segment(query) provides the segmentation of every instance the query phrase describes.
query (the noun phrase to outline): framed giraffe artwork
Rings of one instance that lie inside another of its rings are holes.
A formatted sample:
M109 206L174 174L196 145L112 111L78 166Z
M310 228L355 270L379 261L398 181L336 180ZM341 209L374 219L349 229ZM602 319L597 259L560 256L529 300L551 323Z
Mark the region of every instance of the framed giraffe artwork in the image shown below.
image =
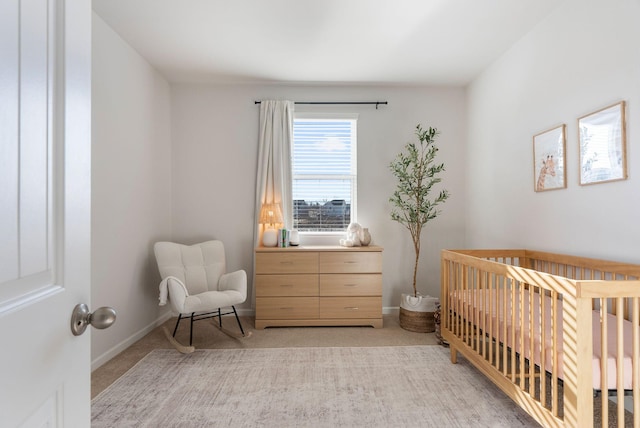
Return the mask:
M598 183L622 180L627 179L626 156L626 139L625 102L623 101L589 114L578 119L580 166L580 185L586 185Z
M539 192L566 188L566 162L565 158L566 140L566 124L558 126L535 135L533 139L534 179L534 188L535 192Z

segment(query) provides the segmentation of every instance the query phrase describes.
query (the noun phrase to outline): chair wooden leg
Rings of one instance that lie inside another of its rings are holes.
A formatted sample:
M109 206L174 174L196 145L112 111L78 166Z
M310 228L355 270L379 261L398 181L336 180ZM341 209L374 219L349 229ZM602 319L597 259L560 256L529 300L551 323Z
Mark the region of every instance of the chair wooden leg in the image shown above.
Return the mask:
M222 321L221 308L218 308L218 312L219 326L222 327Z
M181 314L179 314L175 327L173 333L173 337L175 337L179 324L182 318Z
M234 305L232 308L234 312L238 325L242 333L243 338L245 335L245 333L242 326L238 316L237 312Z

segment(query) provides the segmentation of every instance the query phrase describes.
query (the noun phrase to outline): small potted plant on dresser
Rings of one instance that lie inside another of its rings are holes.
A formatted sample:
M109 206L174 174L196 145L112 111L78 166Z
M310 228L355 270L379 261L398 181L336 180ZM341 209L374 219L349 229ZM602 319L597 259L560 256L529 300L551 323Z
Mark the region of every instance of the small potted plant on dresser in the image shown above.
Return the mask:
M441 190L435 195L431 195L432 187L441 182L440 173L444 171L444 163L437 164L435 160L438 149L434 142L439 133L437 129L431 127L424 129L418 123L415 133L419 142L409 142L390 164L390 169L397 180L397 187L389 201L392 205L391 219L400 223L408 229L412 237L415 255L415 260L413 272L413 294L402 294L401 298L399 319L401 327L407 330L419 332L435 332L434 316L435 306L437 299L421 295L417 290L417 276L421 245L421 238L424 226L439 215L437 206L449 199L449 191Z

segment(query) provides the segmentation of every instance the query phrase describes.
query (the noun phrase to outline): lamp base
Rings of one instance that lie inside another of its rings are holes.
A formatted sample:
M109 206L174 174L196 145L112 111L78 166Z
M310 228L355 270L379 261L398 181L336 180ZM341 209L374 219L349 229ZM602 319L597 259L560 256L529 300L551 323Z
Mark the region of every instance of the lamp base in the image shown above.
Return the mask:
M276 229L268 229L263 232L263 241L262 239L263 246L268 247L275 247L277 244L277 233Z

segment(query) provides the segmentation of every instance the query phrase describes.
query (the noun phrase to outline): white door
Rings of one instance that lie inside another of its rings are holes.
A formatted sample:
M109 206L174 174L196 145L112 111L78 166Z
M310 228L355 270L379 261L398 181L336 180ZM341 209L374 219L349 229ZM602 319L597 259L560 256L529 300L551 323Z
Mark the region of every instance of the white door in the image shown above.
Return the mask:
M86 427L90 425L90 334L74 337L70 329L71 312L77 303L90 301L90 220L91 2L87 0L1 0L0 5L0 427Z

